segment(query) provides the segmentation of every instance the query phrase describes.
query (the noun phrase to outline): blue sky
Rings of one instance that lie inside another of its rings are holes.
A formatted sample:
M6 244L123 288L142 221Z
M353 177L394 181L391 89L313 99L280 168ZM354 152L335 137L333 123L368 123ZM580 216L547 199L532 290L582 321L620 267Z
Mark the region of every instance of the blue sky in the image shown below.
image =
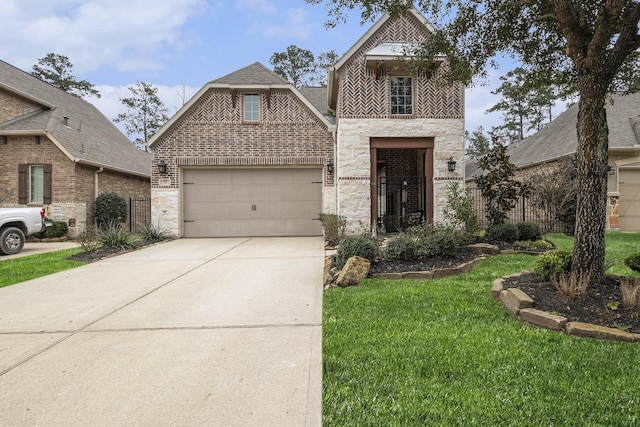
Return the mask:
M103 96L99 99L87 98L111 120L124 109L118 98L130 96L127 87L140 80L158 87L160 96L172 116L182 104L183 92L188 97L193 95L207 82L258 61L270 68L269 59L273 53L284 51L290 44L310 50L316 55L334 49L342 56L372 24L367 22L361 27L358 12L351 13L349 21L327 30L324 25L327 18L325 5L308 5L302 0L238 0L226 1L204 0L1 0L0 21L4 23L0 36L0 59L29 72L38 59L51 52L67 56L74 66L73 71L76 78L91 81ZM488 81L466 90L465 128L471 131L481 124L487 130L501 122L499 114L484 114L499 98L489 93L499 85L499 76L514 67L504 60L501 69L490 72Z

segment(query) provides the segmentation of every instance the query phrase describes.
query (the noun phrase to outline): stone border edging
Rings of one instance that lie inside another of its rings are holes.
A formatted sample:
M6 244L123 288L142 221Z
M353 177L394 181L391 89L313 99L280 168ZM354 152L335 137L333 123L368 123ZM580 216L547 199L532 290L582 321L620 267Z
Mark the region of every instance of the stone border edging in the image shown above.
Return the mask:
M534 300L521 290L517 288L506 288L503 283L509 279L516 278L528 272L524 271L494 280L491 291L493 298L501 302L503 306L520 320L531 325L562 332L568 335L580 337L602 339L629 342L640 342L640 334L635 334L613 328L580 322L569 322L567 318L539 310L534 308Z
M454 276L471 271L478 264L488 257L484 255L455 267L449 268L443 268L426 271L411 271L395 273L374 273L371 277L375 279L394 280L406 279L417 280L427 280L443 278Z

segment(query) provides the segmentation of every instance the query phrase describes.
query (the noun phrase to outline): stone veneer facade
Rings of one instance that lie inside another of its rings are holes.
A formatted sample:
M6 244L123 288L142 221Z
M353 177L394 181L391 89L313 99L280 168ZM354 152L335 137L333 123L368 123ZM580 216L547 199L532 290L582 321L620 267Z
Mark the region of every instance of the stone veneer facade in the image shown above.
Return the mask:
M463 119L413 119L409 120L391 119L341 119L338 126L336 164L337 176L336 195L336 213L345 216L348 220L348 233L357 233L370 227L373 223L371 216L371 184L371 170L370 139L374 137L379 138L417 138L430 137L434 138L433 172L433 200L426 202L433 203L433 222L444 221L443 213L447 205L447 189L450 181L463 181L464 173L463 162L457 161L456 170L452 173L447 171L447 162L449 158L462 159L464 154L462 144L464 129Z

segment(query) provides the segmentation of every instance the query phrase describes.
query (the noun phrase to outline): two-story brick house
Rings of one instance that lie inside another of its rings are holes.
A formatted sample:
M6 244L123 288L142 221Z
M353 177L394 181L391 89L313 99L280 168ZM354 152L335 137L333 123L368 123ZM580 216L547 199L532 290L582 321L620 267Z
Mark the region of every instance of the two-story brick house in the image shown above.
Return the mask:
M434 29L415 8L395 20L386 14L366 32L328 73L328 87L298 89L261 64L256 63L206 84L150 141L156 166L152 173L152 222L177 236L245 236L322 235L322 227L317 219L319 213L335 213L347 218L350 233L377 227L392 231L413 220L440 221L446 204L446 190L450 181L463 179L464 85L458 84L445 88L437 85L434 78L447 61L436 63L427 71L412 73L405 56L412 46L428 38Z
M101 193L114 192L125 198L149 198L151 154L137 148L103 115L93 105L78 97L63 91L5 62L0 61L0 207L33 206L45 208L47 216L53 220L66 222L69 227L69 236L75 237L93 226L95 198Z

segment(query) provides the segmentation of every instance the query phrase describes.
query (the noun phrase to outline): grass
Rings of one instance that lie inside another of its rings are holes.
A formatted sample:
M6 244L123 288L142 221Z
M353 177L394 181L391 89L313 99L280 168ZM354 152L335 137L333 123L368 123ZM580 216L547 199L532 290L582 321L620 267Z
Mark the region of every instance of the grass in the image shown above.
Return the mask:
M640 424L640 395L637 380L640 376L640 345L578 338L522 324L490 297L491 282L497 277L531 268L536 257L524 255L492 257L484 261L470 273L446 279L419 282L407 281L366 280L360 287L331 289L325 292L323 300L323 367L324 371L323 414L325 426L559 426L631 426Z
M66 260L66 258L81 251L80 247L70 249L47 253L9 259L0 261L0 288L28 280L44 276L73 268L87 263L83 262Z

